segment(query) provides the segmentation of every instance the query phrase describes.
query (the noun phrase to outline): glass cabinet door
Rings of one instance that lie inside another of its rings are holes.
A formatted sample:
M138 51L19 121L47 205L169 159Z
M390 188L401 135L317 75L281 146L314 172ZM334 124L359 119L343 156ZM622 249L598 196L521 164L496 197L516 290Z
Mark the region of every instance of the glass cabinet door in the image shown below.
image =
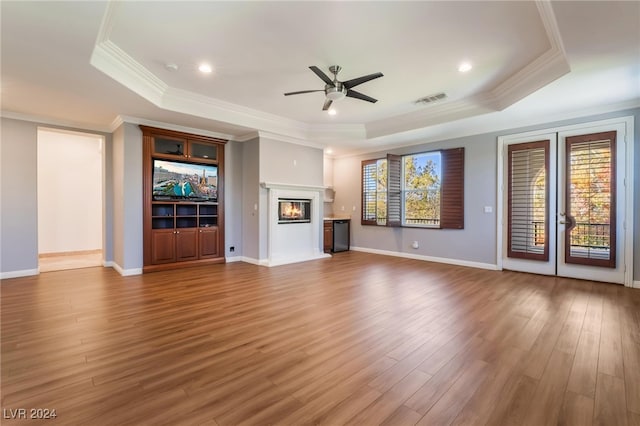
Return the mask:
M208 161L217 162L217 145L196 142L194 141L189 141L189 157L193 159Z
M186 148L186 140L168 138L164 137L154 137L153 148L155 154L177 156L184 157L187 155Z

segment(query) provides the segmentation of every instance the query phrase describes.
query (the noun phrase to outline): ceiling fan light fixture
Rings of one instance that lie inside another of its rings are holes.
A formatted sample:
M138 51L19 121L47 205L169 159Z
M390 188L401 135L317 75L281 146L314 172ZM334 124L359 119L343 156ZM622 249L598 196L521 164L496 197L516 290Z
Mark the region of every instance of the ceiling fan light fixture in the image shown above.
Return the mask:
M337 110L333 108L331 108L327 111L329 115L334 116L337 114Z
M337 101L342 99L345 98L346 94L346 90L343 88L334 87L330 87L326 89L326 98L332 101Z

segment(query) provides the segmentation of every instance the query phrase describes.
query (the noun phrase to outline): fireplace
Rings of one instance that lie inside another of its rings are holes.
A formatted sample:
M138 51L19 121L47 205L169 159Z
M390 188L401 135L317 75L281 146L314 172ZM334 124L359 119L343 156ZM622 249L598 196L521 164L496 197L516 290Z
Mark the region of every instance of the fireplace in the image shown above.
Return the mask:
M311 199L283 198L278 198L278 224L303 223L311 223Z

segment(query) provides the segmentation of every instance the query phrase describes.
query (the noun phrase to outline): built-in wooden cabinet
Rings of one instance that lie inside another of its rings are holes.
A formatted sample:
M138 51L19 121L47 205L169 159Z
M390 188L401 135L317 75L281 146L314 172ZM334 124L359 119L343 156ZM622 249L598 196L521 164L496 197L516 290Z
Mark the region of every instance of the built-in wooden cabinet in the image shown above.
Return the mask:
M330 252L333 247L333 220L324 220L323 233L323 243L324 252Z
M144 156L144 272L190 265L224 262L224 145L226 141L212 138L144 126L140 126L143 132ZM205 171L217 171L216 177L205 176ZM201 185L208 191L204 196L200 190ZM172 173L171 166L181 173ZM182 172L185 167L194 172Z

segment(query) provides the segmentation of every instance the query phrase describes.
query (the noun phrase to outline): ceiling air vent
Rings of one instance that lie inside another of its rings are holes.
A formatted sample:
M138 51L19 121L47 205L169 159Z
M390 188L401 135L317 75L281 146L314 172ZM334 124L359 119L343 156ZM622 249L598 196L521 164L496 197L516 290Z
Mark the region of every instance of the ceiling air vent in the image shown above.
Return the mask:
M444 93L439 93L435 94L423 97L415 101L415 104L428 104L442 100L446 98L448 96Z

